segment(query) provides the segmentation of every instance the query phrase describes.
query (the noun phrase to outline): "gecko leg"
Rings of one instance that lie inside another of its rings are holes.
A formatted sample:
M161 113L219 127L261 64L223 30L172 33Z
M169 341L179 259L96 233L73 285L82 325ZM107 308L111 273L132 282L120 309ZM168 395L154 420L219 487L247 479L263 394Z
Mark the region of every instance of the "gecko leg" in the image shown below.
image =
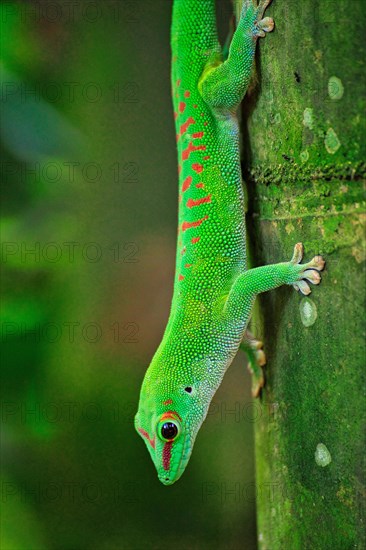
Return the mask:
M222 56L224 60L225 61L226 61L229 55L230 46L235 30L235 18L233 14L232 16L229 23L229 31L224 45L222 49Z
M265 36L266 32L270 32L274 26L273 20L267 17L262 19L265 10L269 4L270 0L261 1L256 8L251 1L247 0L243 5L238 25L235 31L231 42L227 59L218 65L208 63L200 79L198 87L204 100L213 108L225 108L231 110L235 110L242 100L247 90L250 81L257 38Z
M251 269L238 276L233 285L228 296L225 307L227 315L233 319L249 318L251 309L254 301L257 294L262 293L286 284L291 285L305 295L309 295L311 291L308 282L316 285L320 283L321 277L319 272L324 269L325 261L321 256L315 256L310 262L303 264L300 263L303 256L303 246L300 242L295 245L293 257L290 262L275 264Z
M240 347L246 354L248 359L248 369L252 375L252 393L253 397L257 397L259 394L261 389L264 385L264 375L262 367L266 364L266 359L262 342L256 339L252 333L246 328Z

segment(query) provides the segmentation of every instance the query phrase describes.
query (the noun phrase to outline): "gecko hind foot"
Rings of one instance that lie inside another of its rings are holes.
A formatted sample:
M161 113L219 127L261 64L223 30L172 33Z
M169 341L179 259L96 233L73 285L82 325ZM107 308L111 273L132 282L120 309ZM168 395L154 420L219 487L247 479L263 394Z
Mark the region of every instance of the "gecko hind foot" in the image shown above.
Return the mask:
M266 357L263 348L263 343L255 338L253 334L247 329L245 332L243 340L240 346L242 350L246 353L248 360L248 369L252 376L252 393L253 397L258 397L262 387L264 386L265 381L263 369L262 367L266 364Z
M297 243L294 248L294 253L290 263L298 268L297 275L297 280L291 284L295 289L306 295L310 294L311 290L308 281L317 286L321 281L321 276L319 272L323 270L325 265L325 260L319 255L315 256L310 262L304 264L300 264L303 257L303 247L302 243Z
M265 34L272 31L274 28L274 22L272 18L268 17L263 17L265 11L271 2L271 0L260 0L260 1L256 10L256 15L257 21L255 25L256 31L256 36L261 37L265 37Z

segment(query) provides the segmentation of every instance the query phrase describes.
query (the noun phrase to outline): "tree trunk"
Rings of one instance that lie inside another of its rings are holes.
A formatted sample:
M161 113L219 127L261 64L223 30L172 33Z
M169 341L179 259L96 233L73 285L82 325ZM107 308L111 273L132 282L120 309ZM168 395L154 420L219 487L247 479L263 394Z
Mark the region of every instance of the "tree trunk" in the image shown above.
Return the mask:
M363 472L365 409L364 394L365 382L364 301L366 292L364 270L365 251L364 222L365 141L364 136L366 43L362 37L366 26L364 3L355 0L291 2L274 0L266 15L275 17L275 32L261 40L257 62L257 85L245 104L243 131L245 178L248 189L248 225L252 265L262 265L290 259L294 243L304 242L306 261L321 253L327 262L321 285L313 288L312 297L302 297L289 287L267 293L258 299L252 325L256 333L264 342L267 359L265 388L257 404L256 443L258 540L261 549L360 549L365 547L364 486ZM241 0L236 0L236 10L241 6Z

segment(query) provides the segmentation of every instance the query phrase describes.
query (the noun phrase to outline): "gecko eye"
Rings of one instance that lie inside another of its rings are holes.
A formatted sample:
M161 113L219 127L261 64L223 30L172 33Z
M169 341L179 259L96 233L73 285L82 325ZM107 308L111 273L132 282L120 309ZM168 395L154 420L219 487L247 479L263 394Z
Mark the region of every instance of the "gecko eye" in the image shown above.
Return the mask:
M161 430L161 434L164 440L171 440L175 439L178 434L178 428L176 424L172 422L166 422L162 425Z
M167 416L168 413L164 413L160 421L157 425L157 434L160 439L164 441L169 442L175 440L179 435L181 431L181 425L178 419L174 416L169 414L168 419Z

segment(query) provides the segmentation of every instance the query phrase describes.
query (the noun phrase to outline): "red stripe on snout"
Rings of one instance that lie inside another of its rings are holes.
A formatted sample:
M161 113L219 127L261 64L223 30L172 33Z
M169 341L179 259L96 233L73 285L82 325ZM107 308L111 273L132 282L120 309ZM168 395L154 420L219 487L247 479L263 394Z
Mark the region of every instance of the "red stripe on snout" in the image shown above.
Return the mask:
M170 467L171 453L173 442L171 441L164 444L162 455L163 461L163 466L164 470L168 471Z

